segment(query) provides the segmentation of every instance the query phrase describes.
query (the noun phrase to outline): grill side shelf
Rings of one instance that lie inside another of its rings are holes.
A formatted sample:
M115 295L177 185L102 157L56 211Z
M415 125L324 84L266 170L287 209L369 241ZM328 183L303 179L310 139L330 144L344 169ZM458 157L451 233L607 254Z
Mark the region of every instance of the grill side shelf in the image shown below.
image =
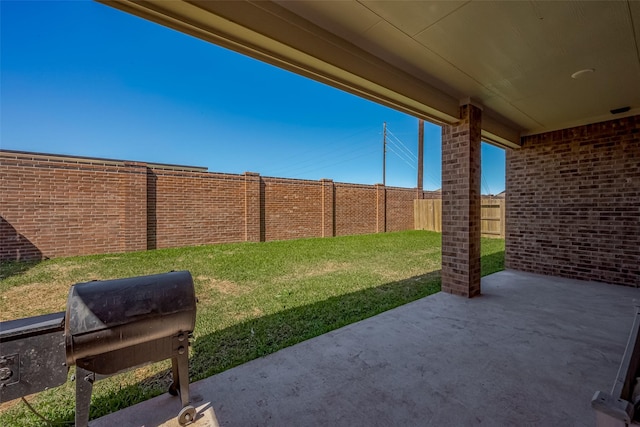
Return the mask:
M60 331L64 331L65 312L54 313L2 322L0 322L0 342L5 342L19 338L25 338L31 336Z
M14 320L0 323L0 379L0 402L4 402L61 385L67 380L68 369L66 363L64 333L64 313L54 313L41 316Z

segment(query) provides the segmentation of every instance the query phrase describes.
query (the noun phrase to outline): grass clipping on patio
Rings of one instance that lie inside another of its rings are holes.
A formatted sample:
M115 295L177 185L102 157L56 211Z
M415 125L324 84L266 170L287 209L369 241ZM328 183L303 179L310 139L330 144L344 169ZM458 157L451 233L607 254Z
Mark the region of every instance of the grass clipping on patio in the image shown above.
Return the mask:
M196 326L190 356L190 380L198 380L302 341L423 297L440 290L441 234L424 231L407 231L391 233L259 243L226 244L119 254L54 259L38 263L0 263L0 321L65 310L68 288L75 283L161 273L173 270L189 270L193 276L198 300ZM169 364L165 361L97 382L94 387L90 415L93 419L165 392L170 382ZM74 414L74 384L69 381L65 385L27 398L38 411L53 423L73 422ZM42 421L28 411L23 403L16 401L0 405L0 425L43 425ZM482 239L482 275L503 269L504 239Z

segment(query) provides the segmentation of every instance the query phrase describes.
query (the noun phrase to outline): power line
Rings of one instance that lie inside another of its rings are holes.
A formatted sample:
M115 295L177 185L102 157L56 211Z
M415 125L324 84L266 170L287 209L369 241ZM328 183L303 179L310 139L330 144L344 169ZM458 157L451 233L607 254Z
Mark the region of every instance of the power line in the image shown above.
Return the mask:
M410 163L403 157L398 154L392 147L388 145L388 149L404 162L409 166L415 170L416 168L415 166Z
M364 151L370 151L373 147L359 147L352 150L331 150L323 154L302 160L297 162L296 161L294 166L290 164L284 167L276 168L271 171L289 171L305 167L309 164L316 164L323 161L333 159L337 157L343 156L347 156L352 154Z
M336 139L333 139L331 143L327 146L328 145L324 145L320 148L326 148L329 146L336 145L364 133L373 131L373 128L364 128L350 134L346 136L342 136ZM313 153L318 150L312 149L311 150L307 150L296 154L283 159L285 162L289 160L295 159L297 157L305 156Z
M398 143L402 148L404 152L408 154L410 158L413 158L416 162L417 160L417 156L409 149L407 147L398 137L389 130L388 131L388 132Z
M364 157L369 154L373 154L373 151L370 151L358 156L356 156L336 162L311 169L303 170L291 175L293 177L299 177L300 175L318 171L318 170L322 170L331 167Z
M406 155L411 161L416 161L417 163L417 156L407 149L407 148L401 141L397 140L397 142L390 139L390 143L394 144L398 149L402 151L402 153Z
M493 194L490 189L487 181L484 175L485 174L481 174L481 180L487 192L486 194L492 195Z
M413 154L399 138L388 129L388 134L393 138L388 140L389 144L389 149L406 163L414 169L417 168L412 164L417 163L417 156ZM391 144L399 150L397 151L391 150Z
M285 165L272 169L272 171L286 171L291 170L292 163L298 166L308 163L314 163L340 155L348 155L368 147L358 147L354 149L347 149L352 147L345 147L341 149L328 149L327 151L325 146L325 150L322 154L318 154L318 150L310 150L305 153L295 156L290 157L286 165ZM299 158L304 156L304 158ZM301 160L294 160L299 159Z
M388 140L389 143L388 146L395 146L398 151L396 154L400 157L412 163L417 162L417 158L415 159L414 159L410 157L403 151L402 150L400 146L399 146L391 140Z
M274 168L269 172L274 174L278 173L289 173L306 167L311 164L316 165L320 162L327 160L332 160L338 157L347 156L355 153L373 150L369 144L364 146L356 146L355 150L352 146L344 146L340 149L334 149L330 148L322 154L318 155L314 155L319 150L309 150L304 154L311 154L311 157L307 157L301 160L294 162L289 161L287 165ZM301 157L299 156L291 156L289 160ZM335 146L337 144L333 143L328 146L329 147ZM321 148L327 149L327 145ZM292 167L291 163L296 163Z
M326 158L321 161L316 161L317 159L312 160L312 163L300 164L286 170L286 174L292 176L298 176L305 173L322 169L325 169L344 162L364 157L373 154L376 150L372 147L364 147L345 154L346 155L353 154L357 154L341 161L334 161L336 158L343 157L334 155L330 158Z
M428 172L427 173L425 177L430 183L437 187L441 187L441 184L439 179L432 174L434 173Z
M346 144L339 148L333 148L348 140L365 133L374 131L371 128L361 129L346 136L329 140L329 143L319 146L285 157L281 160L285 165L272 169L270 173L280 173L290 171L290 166L292 162L298 165L306 163L314 163L320 160L338 155L348 155L363 148L368 148L361 146L351 150L355 144ZM321 149L323 154L317 154Z
M414 162L417 163L417 156L392 132L387 128L387 131L393 139L387 140L396 147L400 151L404 154L401 155L391 149L391 145L387 145L393 153L414 169L417 169L413 164ZM429 169L424 174L424 178L431 184L436 187L441 187L440 178L436 177ZM393 143L397 141L397 144Z

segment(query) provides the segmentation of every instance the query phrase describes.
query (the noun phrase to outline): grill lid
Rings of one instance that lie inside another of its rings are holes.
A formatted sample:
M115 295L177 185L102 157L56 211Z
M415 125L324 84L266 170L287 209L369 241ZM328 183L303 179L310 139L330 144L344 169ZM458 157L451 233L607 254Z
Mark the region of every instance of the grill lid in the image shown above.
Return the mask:
M164 316L181 312L192 312L195 321L195 306L196 302L195 293L191 276L188 271L182 271L155 275L105 281L96 281L77 284L71 287L67 303L66 322L67 334L74 336L107 329L111 329L118 326L137 322L152 318L160 318Z

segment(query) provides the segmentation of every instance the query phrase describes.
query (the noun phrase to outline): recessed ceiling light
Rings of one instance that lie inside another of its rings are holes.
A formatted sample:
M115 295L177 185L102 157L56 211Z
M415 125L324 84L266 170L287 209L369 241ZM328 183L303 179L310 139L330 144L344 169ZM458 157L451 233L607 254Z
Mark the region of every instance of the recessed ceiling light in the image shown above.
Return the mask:
M589 69L584 69L577 71L571 75L571 78L576 79L580 78L595 71L595 69L591 68L587 68Z

